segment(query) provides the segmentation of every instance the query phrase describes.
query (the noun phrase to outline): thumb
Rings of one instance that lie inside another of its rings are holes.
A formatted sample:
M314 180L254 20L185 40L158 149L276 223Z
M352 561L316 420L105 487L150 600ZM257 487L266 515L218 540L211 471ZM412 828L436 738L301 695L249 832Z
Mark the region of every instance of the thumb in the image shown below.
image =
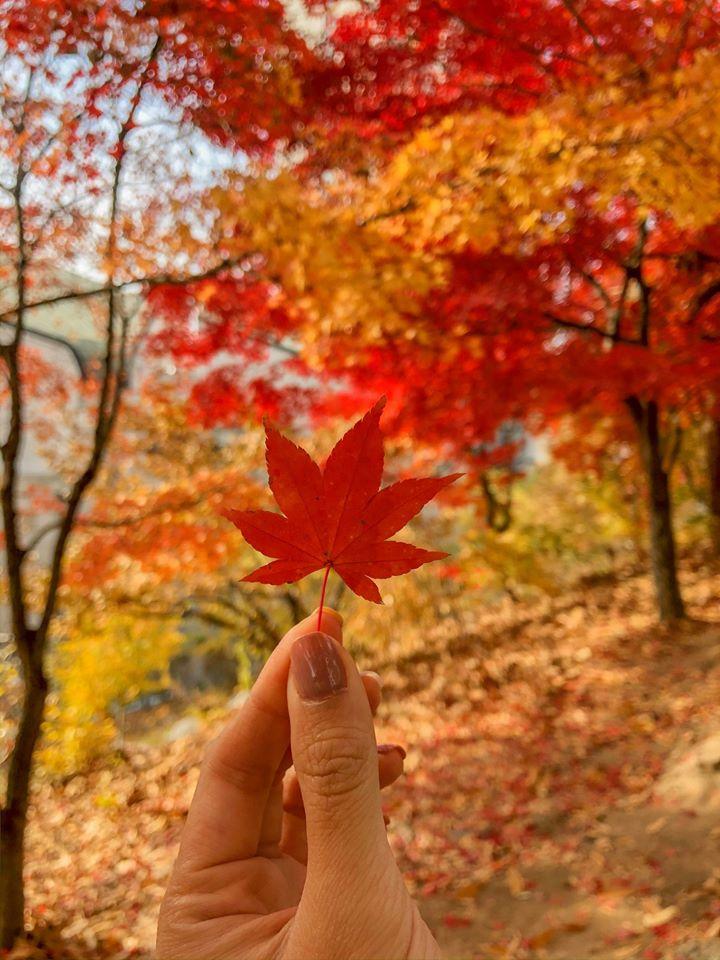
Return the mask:
M380 859L386 865L382 850L389 852L381 807L376 745L371 711L362 681L353 660L342 645L326 634L316 632L300 638L293 644L288 689L288 702L293 760L305 807L308 844L308 876L335 876L346 884L350 875L371 873Z
M320 632L296 639L292 649L288 693L288 702L293 760L305 807L308 851L306 882L287 946L287 956L301 958L439 957L437 947L410 898L388 844L381 808L376 745L370 707L363 683L350 655L336 640Z

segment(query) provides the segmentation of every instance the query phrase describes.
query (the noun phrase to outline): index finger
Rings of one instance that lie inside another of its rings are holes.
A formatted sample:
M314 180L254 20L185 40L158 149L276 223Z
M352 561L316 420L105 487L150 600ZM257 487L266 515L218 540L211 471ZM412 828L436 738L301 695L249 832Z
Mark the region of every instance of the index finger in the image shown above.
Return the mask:
M270 791L290 744L290 729L287 706L287 688L290 650L296 639L317 630L319 614L315 612L288 631L272 653L256 681L246 701L208 748L183 833L181 856L183 863L198 869L254 856L258 845L263 818ZM320 620L322 631L342 642L342 618L330 608L323 608Z

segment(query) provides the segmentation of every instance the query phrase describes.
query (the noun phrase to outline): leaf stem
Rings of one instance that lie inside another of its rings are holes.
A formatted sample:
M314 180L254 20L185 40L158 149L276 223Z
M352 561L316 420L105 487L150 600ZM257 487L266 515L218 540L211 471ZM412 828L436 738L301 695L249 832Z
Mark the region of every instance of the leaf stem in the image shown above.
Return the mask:
M331 564L325 567L325 572L321 591L320 604L318 614L318 631L321 632L322 616L325 598L328 579L331 568Z

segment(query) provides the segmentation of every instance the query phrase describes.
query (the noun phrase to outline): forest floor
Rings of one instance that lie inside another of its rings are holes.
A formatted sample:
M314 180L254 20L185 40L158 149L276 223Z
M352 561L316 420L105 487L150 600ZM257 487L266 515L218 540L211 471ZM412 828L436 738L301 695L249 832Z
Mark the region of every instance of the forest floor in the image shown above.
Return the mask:
M684 570L683 582L692 620L666 629L655 623L649 581L642 575L585 584L574 593L532 605L515 604L485 613L471 632L434 644L400 661L371 665L384 676L384 702L378 718L379 739L407 744L406 775L386 795L390 840L410 886L449 958L527 960L720 960L720 742L707 749L703 765L693 761L699 744L720 733L720 577L697 563ZM40 784L35 793L29 841L28 896L37 941L22 944L15 958L151 958L157 913L208 732L161 747L132 746L123 761L58 785Z

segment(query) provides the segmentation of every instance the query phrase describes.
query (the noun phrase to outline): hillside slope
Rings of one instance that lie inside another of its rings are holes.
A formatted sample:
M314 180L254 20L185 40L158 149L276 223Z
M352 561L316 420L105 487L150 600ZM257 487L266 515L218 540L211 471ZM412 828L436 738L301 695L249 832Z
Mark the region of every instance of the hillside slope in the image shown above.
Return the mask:
M649 582L643 577L585 586L574 594L533 606L516 605L480 615L473 631L441 642L429 639L426 650L398 662L375 663L386 681L378 737L408 745L406 775L386 796L391 841L407 879L450 957L576 960L583 957L706 960L720 957L720 746L692 752L720 731L720 578L698 567L685 573L685 587L693 620L672 629L658 628L653 619ZM134 746L124 760L58 785L41 784L35 793L29 842L28 891L37 942L20 945L15 957L151 957L157 911L210 728L199 736L157 748Z

